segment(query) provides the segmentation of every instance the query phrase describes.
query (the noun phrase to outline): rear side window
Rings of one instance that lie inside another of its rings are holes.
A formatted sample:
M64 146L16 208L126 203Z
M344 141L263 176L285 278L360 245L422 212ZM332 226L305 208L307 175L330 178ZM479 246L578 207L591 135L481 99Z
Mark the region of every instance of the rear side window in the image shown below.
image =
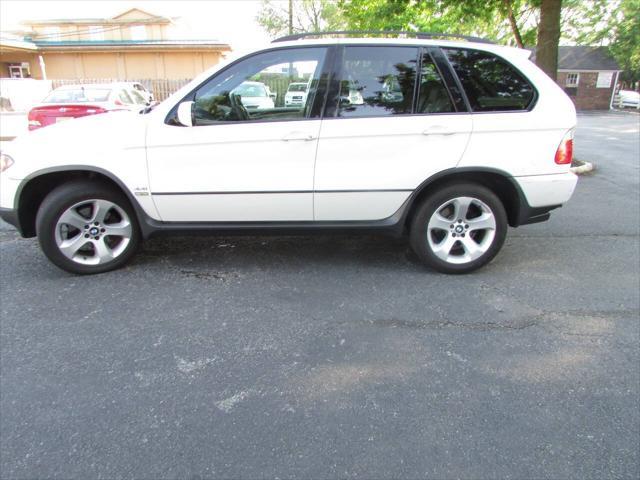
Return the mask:
M444 49L444 50L460 80L471 105L472 110L480 112L495 111L509 111L526 110L531 104L535 95L535 91L532 85L513 67L503 60L487 52L461 49Z
M416 67L418 55L418 49L414 47L378 47L354 46L345 48L342 66L339 77L339 84L338 117L345 117L382 116L402 114L411 114L416 75Z

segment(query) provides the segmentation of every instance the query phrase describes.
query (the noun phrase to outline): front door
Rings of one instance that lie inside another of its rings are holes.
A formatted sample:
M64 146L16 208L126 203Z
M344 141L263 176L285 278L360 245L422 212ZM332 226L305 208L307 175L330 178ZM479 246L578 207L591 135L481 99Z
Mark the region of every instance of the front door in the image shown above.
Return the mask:
M320 127L320 109L314 105L322 105L322 91L318 93L326 52L324 47L313 48L281 48L246 57L216 74L188 95L184 101L193 101L193 126L186 127L179 124L174 110L163 124L150 126L147 135L147 153L151 194L163 221L215 222L234 221L304 221L313 219L313 181L315 157ZM289 83L306 84L306 103L294 105L284 105Z

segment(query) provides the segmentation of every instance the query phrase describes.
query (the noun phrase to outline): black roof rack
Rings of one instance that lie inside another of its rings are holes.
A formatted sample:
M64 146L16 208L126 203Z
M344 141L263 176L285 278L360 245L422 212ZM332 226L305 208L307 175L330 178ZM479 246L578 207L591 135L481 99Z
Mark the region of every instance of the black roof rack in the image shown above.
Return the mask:
M436 39L440 38L449 39L461 39L473 42L490 44L495 43L490 40L478 37L458 34L431 32L390 31L373 31L336 31L310 32L298 33L285 36L273 40L272 43L298 40L309 37L338 36L352 36L356 35L363 36L403 36L411 38L424 39Z

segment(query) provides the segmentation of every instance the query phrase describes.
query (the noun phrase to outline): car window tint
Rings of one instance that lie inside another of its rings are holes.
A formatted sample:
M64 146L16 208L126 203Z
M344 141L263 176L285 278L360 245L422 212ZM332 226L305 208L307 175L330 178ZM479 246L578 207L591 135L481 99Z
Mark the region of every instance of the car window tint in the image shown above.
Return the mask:
M414 47L382 47L354 46L345 48L344 56L339 78L338 117L381 116L401 114L410 114L412 110L412 102L415 83L418 49Z
M215 75L195 92L194 121L195 126L236 121L267 121L301 119L308 118L318 85L326 52L326 48L295 48L291 49L281 49L252 56ZM306 88L294 97L287 94L292 83L303 84Z
M433 60L429 54L425 53L422 58L418 100L416 107L416 113L446 113L455 111L450 95Z
M534 98L534 90L531 84L513 67L503 60L486 52L462 49L444 49L465 90L473 111L497 111L526 110Z

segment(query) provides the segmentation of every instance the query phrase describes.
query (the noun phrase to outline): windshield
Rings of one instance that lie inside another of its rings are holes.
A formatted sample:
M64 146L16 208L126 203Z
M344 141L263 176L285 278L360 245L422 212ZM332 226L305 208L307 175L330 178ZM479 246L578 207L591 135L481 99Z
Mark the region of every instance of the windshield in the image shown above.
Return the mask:
M107 89L83 88L79 88L77 89L66 89L56 90L50 93L43 101L43 103L72 103L95 102L104 102L108 100L111 90Z
M249 97L264 97L268 96L265 89L264 85L258 84L247 84L243 83L233 90L233 94L238 94L242 96Z
M290 92L302 92L306 91L307 87L307 85L302 83L293 83L289 85L288 90Z

